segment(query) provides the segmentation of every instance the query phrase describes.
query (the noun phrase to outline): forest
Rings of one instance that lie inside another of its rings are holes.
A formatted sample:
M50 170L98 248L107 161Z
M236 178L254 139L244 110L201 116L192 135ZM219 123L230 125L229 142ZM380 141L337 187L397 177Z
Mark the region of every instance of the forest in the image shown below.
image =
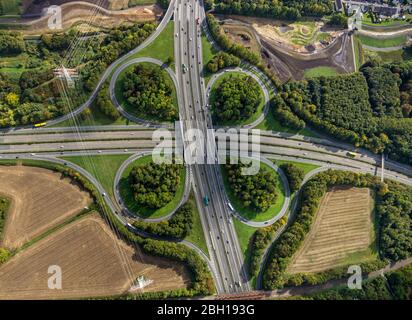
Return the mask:
M219 123L232 123L246 120L256 113L260 104L262 99L260 86L251 76L231 75L227 78L214 89L212 93L213 97L212 107L214 115Z
M359 73L325 78L323 77L297 82L286 83L282 88L281 93L273 99L272 104L275 113L282 125L300 129L308 125L341 140L352 143L357 147L364 147L375 153L384 153L394 160L412 164L412 107L411 103L412 83L412 62L403 62L384 65L382 66L371 64L364 65Z
M130 186L133 191L135 201L144 207L155 209L163 207L173 200L173 199L180 184L185 182L180 180L180 172L182 169L182 165L170 164L156 164L151 162L147 164L134 167L129 176L129 182Z
M178 119L178 109L173 100L173 96L174 92L173 88L173 84L166 73L159 66L147 64L138 64L131 70L126 73L122 88L123 95L127 100L128 104L134 108L137 112L139 114L147 115L163 121L172 121Z
M124 26L101 33L99 37L91 37L86 40L79 41L74 31L58 34L44 34L38 42L24 40L20 33L5 31L0 32L0 127L32 124L45 121L67 113L81 104L95 88L102 74L110 64L124 54L137 46L149 36L155 28L155 24L138 24L128 27ZM54 77L53 70L64 62L68 68L78 68L79 77L76 82L75 88L70 88ZM76 43L76 50L71 50L72 43ZM8 66L12 57L13 65Z
M245 15L254 16L261 16L289 20L296 20L304 16L323 16L332 13L333 9L333 0L307 0L303 1L297 0L280 0L276 1L268 0L207 0L206 2L210 7L213 2L214 4L214 11L220 13Z
M244 207L249 208L258 212L263 212L269 209L271 205L275 204L278 196L277 185L277 178L274 173L263 167L259 170L258 174L252 175L243 175L242 172L244 165L236 164L234 165L228 164L224 166L230 186L236 196L242 203Z
M304 178L305 174L303 169L298 167L291 163L285 163L279 166L282 169L286 176L288 181L291 193L295 192L299 190Z

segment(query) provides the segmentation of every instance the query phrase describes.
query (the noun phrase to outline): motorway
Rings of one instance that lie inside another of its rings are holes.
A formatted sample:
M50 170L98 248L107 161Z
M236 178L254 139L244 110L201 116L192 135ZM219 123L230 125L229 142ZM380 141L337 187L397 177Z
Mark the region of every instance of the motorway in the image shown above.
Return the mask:
M250 290L248 280L238 239L226 201L219 166L216 162L212 164L204 165L196 163L192 164L194 190L210 255L216 270L217 281L216 286L218 293L234 293ZM201 2L196 0L178 0L175 6L175 50L176 72L179 83L179 94L183 99L181 117L184 130L197 129L206 134L207 129L212 127L211 116L207 113L206 104L205 83L202 77L203 62L201 37L202 25L206 25L205 12ZM215 159L215 142L213 138L203 146L206 151L206 156ZM191 164L194 157L187 148L185 154L187 163ZM211 202L206 206L203 200L207 196ZM183 69L184 64L187 69L186 73Z
M196 154L191 154L189 144L185 144L185 156L187 165L187 177L185 195L180 203L184 202L189 193L189 188L193 187L210 256L210 259L193 244L182 242L197 251L208 263L214 277L218 293L239 293L250 290L243 257L233 222L233 217L250 226L260 227L270 225L285 214L289 206L285 205L280 214L270 220L257 224L243 218L229 210L227 196L224 190L220 168L216 160L215 139L210 139L202 146L207 152L206 156L213 160L212 164L206 165L191 163ZM130 154L131 156L117 173L117 179L124 168L135 159L145 153L150 152L156 144L152 139L154 129L168 127L161 124L155 124L135 119L140 125L116 126L97 126L73 128L50 127L35 129L24 127L0 131L0 158L9 159L18 158L46 160L70 166L84 175L94 184L101 193L107 193L90 173L66 161L55 158L60 156ZM204 134L208 128L213 128L212 118L206 106L208 102L204 80L202 76L203 62L201 36L202 26L207 33L204 9L200 0L172 0L165 17L155 32L140 46L117 61L106 70L98 86L86 103L69 115L49 122L50 126L73 117L90 105L103 82L113 74L110 86L111 95L115 102L114 91L115 80L123 69L135 63L142 62L149 62L161 65L160 61L150 58L126 59L151 43L165 27L173 15L175 20L174 41L176 72L166 68L176 87L183 130L198 129ZM320 165L320 169L311 174L330 168L377 175L381 173L380 165L381 161L380 157L364 150L355 150L360 154L354 158L347 157L347 151L354 151L353 147L346 144L326 139L262 131L260 146L262 161L278 170L268 159L295 161ZM412 167L391 161L386 161L385 177L412 186ZM124 211L119 194L116 192L118 184L115 182L116 201L106 198L109 207L114 213ZM251 72L241 69L257 79L265 93L266 101L268 93L264 83L256 77L257 69ZM125 217L118 215L119 220L127 224ZM204 204L205 195L210 199L209 205ZM123 110L119 110L128 118L133 117ZM286 187L287 201L289 205L289 193ZM187 72L183 72L183 64L187 66ZM137 229L137 233L148 236ZM286 178L279 172L283 181Z

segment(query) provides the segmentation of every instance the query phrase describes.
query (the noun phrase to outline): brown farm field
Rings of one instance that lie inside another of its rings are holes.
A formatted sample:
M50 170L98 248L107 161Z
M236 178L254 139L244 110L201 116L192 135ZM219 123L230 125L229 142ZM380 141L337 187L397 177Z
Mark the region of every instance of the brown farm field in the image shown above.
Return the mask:
M374 246L373 207L373 202L369 188L359 188L335 187L328 191L322 200L318 211L315 217L312 227L301 248L295 255L287 270L288 274L305 273L314 273L353 263L359 263L372 260L376 258Z
M76 215L92 202L90 195L82 190L68 178L62 178L61 174L46 169L21 166L0 166L0 193L8 197L11 201L1 239L0 245L9 249L16 249L50 229L60 224L70 217Z
M187 287L190 282L190 278L186 269L183 265L163 258L148 256L118 239L102 219L96 213L77 220L38 242L34 245L19 253L6 263L0 267L0 299L51 299L97 297L117 295L127 292L137 277L142 276L154 282L145 287L134 292L148 292L169 290ZM48 288L48 280L51 275L47 273L50 266L60 266L62 273L62 290L52 290Z

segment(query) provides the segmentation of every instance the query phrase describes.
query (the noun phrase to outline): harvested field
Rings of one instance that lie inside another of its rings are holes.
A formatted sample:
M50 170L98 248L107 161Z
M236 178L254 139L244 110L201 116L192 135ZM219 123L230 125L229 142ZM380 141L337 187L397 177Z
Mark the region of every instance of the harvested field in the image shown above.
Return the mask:
M297 252L288 268L287 272L291 274L302 273L312 273L327 270L342 265L353 263L358 263L376 258L375 257L371 248L373 242L372 201L369 188L350 188L336 187L327 192L322 201L311 229L301 249Z
M189 282L189 277L183 265L161 258L143 255L140 251L127 245L116 237L101 218L97 214L93 214L72 223L40 241L31 247L19 253L5 264L0 267L0 299L52 299L94 297L117 295L128 291L132 283L137 277L141 276L154 281L144 288L144 292L169 290L186 287ZM60 267L62 272L62 290L52 290L48 288L48 280L50 276L47 269L54 264Z
M87 192L83 191L69 179L62 179L61 174L46 169L21 166L0 166L0 194L6 195L11 201L0 245L10 249L15 249L51 228L60 224L68 218L80 212L84 207L89 205L93 201Z

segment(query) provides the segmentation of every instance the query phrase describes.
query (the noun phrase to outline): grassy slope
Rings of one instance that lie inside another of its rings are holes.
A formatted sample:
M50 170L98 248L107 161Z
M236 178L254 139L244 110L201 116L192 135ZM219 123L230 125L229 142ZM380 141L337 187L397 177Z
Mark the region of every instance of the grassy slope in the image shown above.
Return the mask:
M174 25L173 21L170 21L163 31L149 46L132 56L128 60L140 57L149 57L158 59L164 62L170 57L174 57Z
M310 69L306 69L304 73L305 78L310 78L324 76L333 76L338 75L338 72L333 68L325 66L321 66L319 67L312 68Z
M374 38L363 35L359 35L359 39L361 40L362 44L377 48L397 47L398 46L404 45L406 41L406 36L399 36L391 38Z
M193 243L194 244L200 248L205 254L209 256L209 254L201 222L200 216L194 196L192 191L189 198L187 202L190 202L195 209L194 222L192 229L190 233L185 239L186 240Z
M249 208L245 208L239 199L235 195L230 187L224 167L222 167L222 173L224 185L229 198L232 204L238 213L247 219L252 221L261 222L268 220L274 217L278 214L282 207L285 200L285 192L284 187L278 174L265 164L261 163L261 167L272 171L276 175L277 179L277 186L278 196L275 203L269 209L264 212L258 213Z
M76 164L86 170L96 178L102 185L108 194L114 200L113 186L116 173L122 164L130 155L125 154L123 155L103 155L83 156L65 157L61 158Z
M180 183L177 190L175 196L172 201L165 206L161 208L156 210L142 207L135 202L134 199L133 192L130 187L129 182L129 176L133 168L133 167L150 163L152 160L151 155L150 155L139 158L126 168L122 175L119 185L120 194L125 204L130 211L144 218L158 218L163 217L167 215L177 206L184 194L185 187L185 183L186 171L183 166L180 173Z
M305 175L314 170L320 167L320 166L315 165L311 164L297 162L291 161L280 160L276 160L272 162L274 163L278 166L283 165L281 164L289 163L294 165L304 170Z
M213 47L211 43L207 40L207 38L203 32L202 34L201 41L202 41L203 61L205 66L203 71L204 73L205 81L205 85L207 85L212 75L207 69L206 67L208 63L213 57L217 52Z

